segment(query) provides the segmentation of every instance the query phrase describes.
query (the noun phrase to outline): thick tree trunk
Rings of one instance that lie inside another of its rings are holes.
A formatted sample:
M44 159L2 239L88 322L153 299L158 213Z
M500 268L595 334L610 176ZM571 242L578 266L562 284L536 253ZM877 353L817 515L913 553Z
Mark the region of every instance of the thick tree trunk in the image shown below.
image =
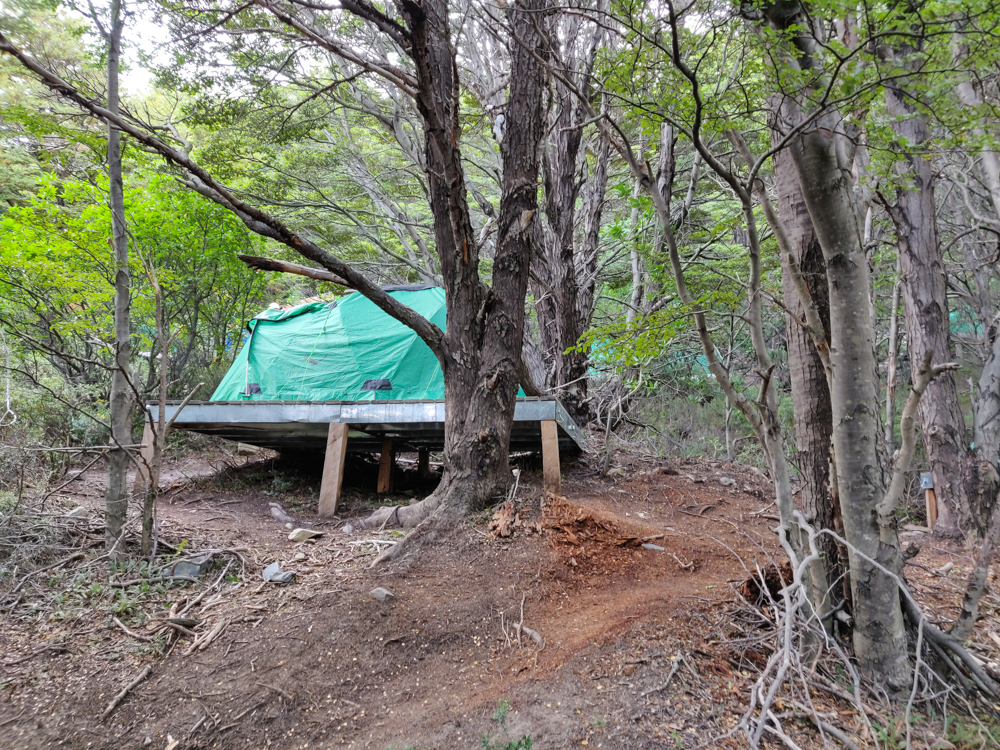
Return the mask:
M879 456L881 442L870 275L847 165L841 162L843 122L834 108L810 122L789 144L805 202L826 263L830 311L830 349L834 463L850 563L854 622L853 645L861 670L876 683L895 693L909 685L910 672L900 593L896 579L882 570L901 571L902 563L894 528L882 529L878 523L878 507L885 493ZM814 20L801 3L781 3L762 7L770 24L781 33L792 32L784 64L791 68L813 71L817 41L811 31ZM795 112L790 100L788 121L778 127L786 133L807 112Z
M832 381L831 398L835 463L846 539L853 549L849 551L854 620L853 643L860 666L871 679L895 692L907 686L910 674L899 592L896 581L871 561L877 561L891 570L902 568L897 545L882 545L875 511L884 494L878 452L880 436L869 273L850 185L837 159L836 134L840 129L836 114L821 118L794 140L790 148L798 173L803 196L826 262L830 310Z
M115 290L114 313L115 369L113 373L110 395L110 421L112 442L119 446L131 445L131 419L133 400L129 386L131 349L130 338L130 280L127 231L125 224L123 186L119 131L110 124L108 130L109 205L112 215L112 243L115 255ZM108 451L108 479L106 491L106 520L105 543L113 561L123 553L123 535L128 503L127 472L129 464L128 454L123 447ZM124 11L120 0L113 0L111 7L111 23L108 35L107 88L108 110L117 115L119 109L119 86L118 79Z
M538 147L543 131L542 105L543 69L534 56L545 48L530 14L543 10L543 0L528 0L521 9L510 10L514 32L532 52L519 43L511 44L511 79L505 132L501 147L504 171L496 253L491 288L479 278L479 252L471 225L460 151L459 80L449 28L447 1L432 0L421 3L405 2L402 10L412 31L413 53L419 84L417 103L425 125L427 171L435 231L449 314L442 359L446 399L445 468L440 485L428 503L414 515L436 509L464 512L482 507L505 491L511 478L508 462L510 433L519 382L524 313L533 227L537 209Z
M786 332L798 465L802 480L800 500L804 516L818 529L829 529L843 535L843 523L831 474L833 418L829 385L823 363L810 334L800 323L786 316ZM818 310L828 341L830 334L830 309L826 265L803 196L794 162L786 151L774 155L774 170L780 216L792 250L813 302ZM840 547L832 537L824 535L819 540L828 585L831 589L831 604L836 607L844 598L846 592L836 587L845 585L846 561L842 561ZM800 321L805 318L805 309L796 288L788 260L782 253L783 295L787 309Z
M585 321L581 322L578 314L579 304L578 281L575 258L576 205L579 192L577 173L578 156L583 133L578 114L579 106L571 92L557 82L554 87L554 112L542 162L544 193L545 229L542 234L546 274L549 290L541 319L549 330L544 334L549 340L553 376L551 384L570 414L580 424L589 422L586 404L586 352L566 351L575 346L585 330Z
M911 365L923 361L927 353L932 353L932 364L947 362L950 358L946 270L937 234L932 165L924 144L931 138L927 121L911 104L912 96L895 81L885 87L885 99L893 129L905 146L900 158L907 184L898 191L896 204L889 210L897 230L908 347ZM963 528L972 522L982 527L987 519L973 517L969 491L975 475L972 457L967 449L966 426L959 400L956 380L951 372L945 372L931 383L920 402L919 416L927 458L933 474L939 513L934 533L949 536L961 536Z

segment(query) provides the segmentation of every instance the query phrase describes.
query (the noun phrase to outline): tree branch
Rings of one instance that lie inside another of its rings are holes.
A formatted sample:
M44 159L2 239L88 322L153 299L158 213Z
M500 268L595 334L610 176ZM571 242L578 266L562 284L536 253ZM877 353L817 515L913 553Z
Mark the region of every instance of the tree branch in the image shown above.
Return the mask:
M0 51L11 55L30 71L49 89L94 116L114 126L171 163L181 167L193 177L188 186L211 200L236 214L251 231L278 241L294 250L304 257L318 263L345 280L348 286L355 289L392 317L415 331L444 365L443 331L409 307L396 300L351 266L295 232L278 219L239 199L202 167L183 152L170 146L145 130L87 98L74 87L40 64L33 58L13 44L7 36L0 31Z
M237 258L250 267L262 270L293 274L333 283L350 288L350 284L339 276L329 271L314 268L294 263L263 257L238 254Z
M944 372L959 369L958 363L947 363L936 365L931 365L932 352L928 352L914 376L911 391L904 406L901 417L901 446L895 463L889 488L876 509L882 542L895 547L897 538L893 524L895 511L902 497L905 487L905 476L909 469L916 444L915 425L916 412L921 398L927 387L936 377Z

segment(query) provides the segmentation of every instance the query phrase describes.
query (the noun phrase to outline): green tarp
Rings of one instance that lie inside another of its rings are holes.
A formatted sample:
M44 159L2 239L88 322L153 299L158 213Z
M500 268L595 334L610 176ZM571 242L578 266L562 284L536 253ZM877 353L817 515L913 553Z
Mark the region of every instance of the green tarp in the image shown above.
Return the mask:
M269 309L249 322L250 336L223 380L211 397L211 401L262 400L338 401L444 399L443 373L434 354L412 330L395 320L358 293L351 293L331 303L314 302L283 310ZM444 289L429 287L386 288L393 297L444 329L446 318Z

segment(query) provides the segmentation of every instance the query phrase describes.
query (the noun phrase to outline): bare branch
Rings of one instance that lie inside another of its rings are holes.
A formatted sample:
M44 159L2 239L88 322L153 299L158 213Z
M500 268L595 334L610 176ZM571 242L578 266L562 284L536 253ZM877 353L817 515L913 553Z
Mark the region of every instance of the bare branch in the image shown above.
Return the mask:
M263 257L238 254L237 258L250 267L262 270L272 271L293 274L338 284L350 288L350 284L339 276L329 271L314 268L294 263Z

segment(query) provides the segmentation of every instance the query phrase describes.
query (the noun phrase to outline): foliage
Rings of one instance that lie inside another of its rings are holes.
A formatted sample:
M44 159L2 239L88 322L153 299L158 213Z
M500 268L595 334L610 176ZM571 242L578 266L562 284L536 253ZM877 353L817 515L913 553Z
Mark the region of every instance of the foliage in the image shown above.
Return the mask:
M533 744L533 740L528 734L516 739L501 739L498 735L492 738L490 733L483 733L481 740L482 747L488 750L530 750ZM500 732L507 738L506 722L510 711L509 699L502 698L498 701L497 706L492 715L492 719L498 726Z
M82 432L64 437L71 442L90 442L86 434L106 421L103 393L109 378L113 321L113 266L107 243L111 225L104 178L86 181L58 179L48 174L37 186L36 194L0 217L0 320L17 355L13 370L22 386L16 393L16 408L29 417L33 403L40 406L53 396L64 405L89 405L90 419L78 413L69 422L79 424ZM259 254L261 243L236 218L163 176L139 170L130 176L125 197L132 254L133 367L140 396L152 395L156 386L159 348L154 317L155 306L148 271L154 269L162 291L164 332L172 339L169 364L170 394L180 398L197 380L217 381L224 374L243 338L243 323L264 305L268 291L265 280L236 260L236 253ZM49 434L45 409L32 421ZM48 411L58 424L65 420L50 402ZM32 393L46 394L42 401L33 401Z

